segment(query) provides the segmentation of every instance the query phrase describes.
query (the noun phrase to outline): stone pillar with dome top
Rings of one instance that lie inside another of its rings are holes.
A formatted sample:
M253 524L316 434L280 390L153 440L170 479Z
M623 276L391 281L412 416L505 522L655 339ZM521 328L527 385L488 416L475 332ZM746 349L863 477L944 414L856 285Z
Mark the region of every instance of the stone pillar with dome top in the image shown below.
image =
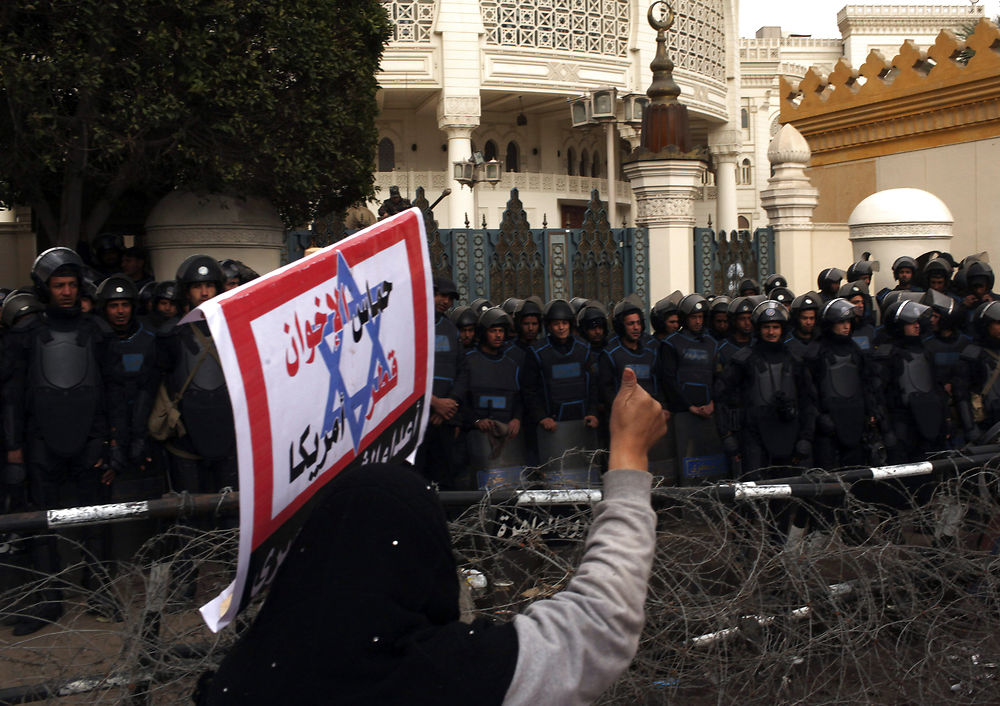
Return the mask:
M707 160L707 147L693 147L687 108L677 100L681 90L672 77L673 64L666 52L666 32L674 22L673 8L663 0L658 0L649 7L648 21L657 32L655 57L650 65L654 78L647 92L651 102L644 113L639 146L626 159L622 169L631 185L637 206L636 224L647 229L649 234L650 300L655 301L677 289L692 293L694 285L692 232L695 224L694 203L699 191Z
M767 153L774 175L768 180L768 188L761 191L761 203L775 232L775 245L777 252L778 271L785 275L793 292L802 293L815 288L813 254L813 213L818 203L818 190L812 186L805 172L811 156L811 151L805 139L793 125L787 124L780 128L771 142Z
M848 220L852 248L855 261L859 260L864 252L870 252L872 260L881 262L881 271L875 274L872 291L885 287L893 288L894 284L891 265L897 258L905 255L916 257L933 250L950 252L954 219L951 211L939 197L925 190L914 188L896 188L879 191L862 200L852 212Z

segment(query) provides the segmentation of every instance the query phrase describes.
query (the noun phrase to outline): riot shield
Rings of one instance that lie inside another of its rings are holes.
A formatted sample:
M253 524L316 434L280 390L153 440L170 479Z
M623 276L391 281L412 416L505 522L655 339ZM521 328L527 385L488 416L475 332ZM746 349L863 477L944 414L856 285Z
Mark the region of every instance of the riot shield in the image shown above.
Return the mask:
M598 446L596 430L587 427L583 420L559 421L554 431L550 432L538 427L538 440L539 458L542 463L541 470L541 479L547 488L567 488L590 487L600 484L600 474L597 462L593 462L593 452Z
M469 470L475 475L479 489L488 490L503 487L514 487L520 484L521 478L525 465L525 448L524 435L520 434L513 439L499 437L474 429L468 432L466 439L468 455Z
M695 486L729 477L728 465L717 430L714 419L706 419L689 412L678 412L671 416L670 424L672 424L678 462L679 478L681 486Z

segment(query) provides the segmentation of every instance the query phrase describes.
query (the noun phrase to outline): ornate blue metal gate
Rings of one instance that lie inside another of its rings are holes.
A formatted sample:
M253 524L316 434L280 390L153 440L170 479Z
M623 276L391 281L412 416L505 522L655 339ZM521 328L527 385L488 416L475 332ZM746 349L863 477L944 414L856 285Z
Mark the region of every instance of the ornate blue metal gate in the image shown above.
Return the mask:
M696 291L702 294L720 294L734 295L740 280L751 278L761 281L776 269L775 239L772 227L754 229L752 236L748 230L717 233L709 228L694 228L695 285Z
M472 229L428 230L428 236L432 266L435 272L453 277L464 302L484 296L497 304L512 296L522 297L534 294L544 299L582 297L599 301L609 306L634 291L648 304L648 233L642 228L610 228L605 207L594 190L580 229L530 228L516 188L514 188L499 229Z

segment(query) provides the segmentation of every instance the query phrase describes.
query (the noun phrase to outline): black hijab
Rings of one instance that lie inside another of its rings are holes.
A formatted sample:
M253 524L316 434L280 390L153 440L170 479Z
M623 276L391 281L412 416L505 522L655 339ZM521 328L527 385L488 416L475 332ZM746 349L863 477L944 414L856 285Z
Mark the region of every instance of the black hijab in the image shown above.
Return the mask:
M333 480L294 542L254 623L226 657L215 675L203 680L199 704L405 704L501 703L513 676L517 655L517 638L512 624L495 625L482 618L471 624L459 623L459 584L444 515L433 490L416 473L402 466L372 465L349 469Z

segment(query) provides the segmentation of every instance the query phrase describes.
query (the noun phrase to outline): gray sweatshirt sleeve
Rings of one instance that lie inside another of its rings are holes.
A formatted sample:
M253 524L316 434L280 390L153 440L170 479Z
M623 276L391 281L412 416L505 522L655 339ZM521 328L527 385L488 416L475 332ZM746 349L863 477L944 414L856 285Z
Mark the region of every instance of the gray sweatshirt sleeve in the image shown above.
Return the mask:
M596 507L584 554L575 576L563 591L553 597L535 602L513 620L519 643L515 672L503 704L589 704L598 698L621 674L635 656L644 619L644 604L654 551L656 518L650 504L651 475L635 470L612 470L604 475L603 500Z

